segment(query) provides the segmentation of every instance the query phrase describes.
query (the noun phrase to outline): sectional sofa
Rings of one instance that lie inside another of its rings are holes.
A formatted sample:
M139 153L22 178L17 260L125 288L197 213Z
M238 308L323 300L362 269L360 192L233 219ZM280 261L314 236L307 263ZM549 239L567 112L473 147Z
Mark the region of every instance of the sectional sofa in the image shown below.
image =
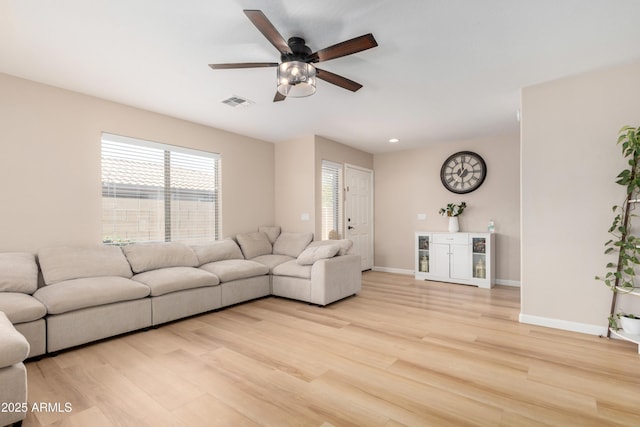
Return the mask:
M181 243L143 243L124 246L64 247L43 248L36 257L32 254L20 253L0 254L0 310L26 338L30 345L29 357L57 351L124 333L155 326L178 319L270 295L294 299L322 306L357 293L361 290L361 264L359 255L349 253L352 243L348 240L313 241L312 233L281 232L279 227L262 227L256 232L239 234L234 237L205 244L189 246ZM42 276L38 284L38 271Z

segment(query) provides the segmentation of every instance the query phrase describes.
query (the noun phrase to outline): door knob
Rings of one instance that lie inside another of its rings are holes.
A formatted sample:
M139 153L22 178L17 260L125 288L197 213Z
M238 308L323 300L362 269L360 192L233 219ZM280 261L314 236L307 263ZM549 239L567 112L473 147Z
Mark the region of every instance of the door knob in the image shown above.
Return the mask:
M350 230L355 228L356 227L348 226L349 231Z

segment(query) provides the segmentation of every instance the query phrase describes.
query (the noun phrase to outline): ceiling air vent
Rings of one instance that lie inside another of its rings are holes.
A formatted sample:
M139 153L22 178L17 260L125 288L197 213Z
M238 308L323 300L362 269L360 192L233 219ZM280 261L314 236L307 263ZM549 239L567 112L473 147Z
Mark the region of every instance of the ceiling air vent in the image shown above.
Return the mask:
M222 103L235 108L238 107L244 107L244 108L248 107L253 104L255 103L247 99L237 96L236 97L235 95L221 101Z

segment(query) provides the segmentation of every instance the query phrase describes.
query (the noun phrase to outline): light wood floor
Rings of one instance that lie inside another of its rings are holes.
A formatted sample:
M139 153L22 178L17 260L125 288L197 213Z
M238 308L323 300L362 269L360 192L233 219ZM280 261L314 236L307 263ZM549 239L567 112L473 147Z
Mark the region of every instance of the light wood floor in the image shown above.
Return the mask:
M518 323L519 289L499 286L489 291L460 285L415 281L409 276L372 272L363 275L363 290L359 295L322 308L280 298L267 298L166 325L154 330L127 335L28 363L29 404L60 404L61 411L30 412L23 426L253 426L257 425L346 426L462 426L467 425L500 426L554 425L559 426L640 426L640 357L634 344ZM72 411L63 412L68 401Z

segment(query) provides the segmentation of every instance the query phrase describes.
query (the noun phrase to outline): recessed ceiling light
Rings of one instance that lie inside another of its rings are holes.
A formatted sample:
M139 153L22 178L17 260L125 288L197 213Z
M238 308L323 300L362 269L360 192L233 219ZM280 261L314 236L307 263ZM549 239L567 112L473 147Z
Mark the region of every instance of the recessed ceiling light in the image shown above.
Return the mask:
M398 143L399 141L399 139L397 138L390 138L388 142L392 144Z

